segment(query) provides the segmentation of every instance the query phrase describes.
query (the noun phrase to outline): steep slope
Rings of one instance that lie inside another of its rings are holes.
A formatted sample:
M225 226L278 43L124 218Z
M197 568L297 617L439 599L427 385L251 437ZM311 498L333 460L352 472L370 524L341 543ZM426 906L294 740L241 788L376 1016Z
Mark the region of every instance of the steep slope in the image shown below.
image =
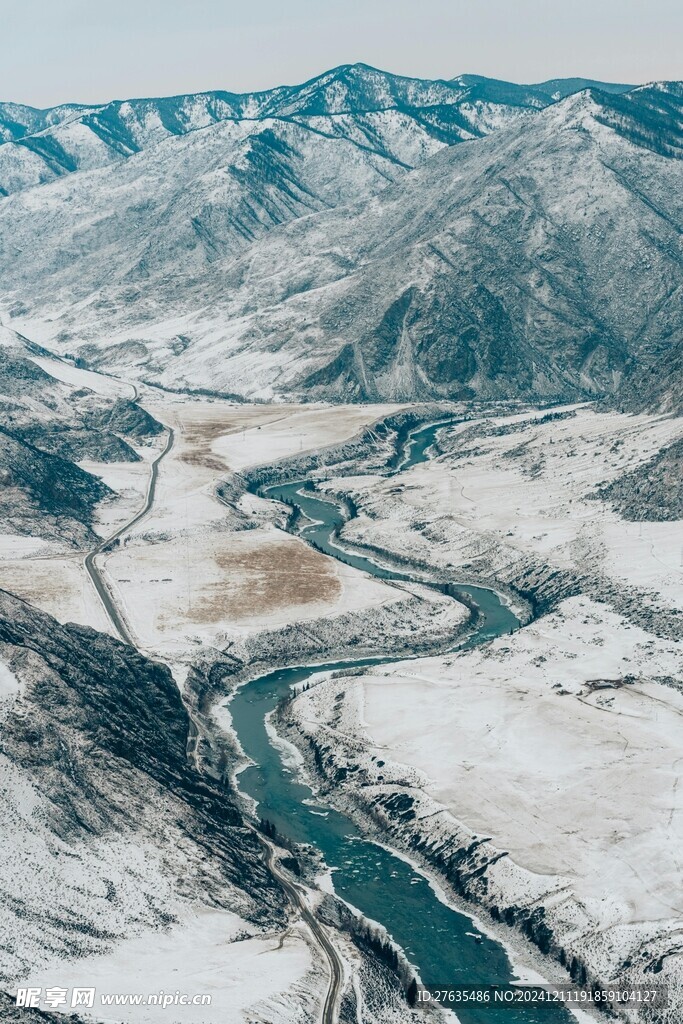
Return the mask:
M655 367L680 345L681 231L681 83L660 83L626 92L587 90L529 114L486 137L435 149L435 125L462 119L464 104L443 102L443 83L417 83L354 67L336 70L298 90L269 95L268 103L288 117L271 116L262 97L256 107L263 119L220 122L155 144L112 166L74 174L0 201L0 234L6 309L33 336L101 366L118 367L171 387L201 388L264 398L293 395L355 399L461 396L554 398L612 393L623 385L649 404L649 388L662 389ZM428 130L399 106L433 99ZM476 81L450 87L471 97L502 86ZM533 87L516 87L518 102L535 102ZM352 99L374 111L344 113Z
M42 451L25 439L0 428L0 511L5 528L17 534L29 534L39 530L41 536L73 536L75 540L83 542L89 539L96 504L112 493L101 480L60 456Z
M103 140L126 142L125 148L136 151L170 135L179 135L223 120L277 116L314 115L367 112L388 109L420 108L484 100L507 106L541 107L573 93L592 87L615 93L629 92L636 86L600 82L581 78L559 79L532 85L520 85L476 75L460 75L449 81L418 79L395 75L360 63L336 67L300 84L241 94L221 90L159 98L138 98L93 105L67 104L45 109L10 102L0 103L0 141L15 141L78 120L85 124Z
M477 137L518 119L525 109L538 109L581 87L580 80L554 83L554 97L542 86L520 86L473 76L462 76L451 81L414 79L395 75L360 64L337 67L300 85L244 94L220 91L163 98L120 100L97 106L64 105L43 111L13 103L0 104L0 150L0 196L38 185L75 171L115 164L162 141L223 122L294 118L318 131L354 140L378 154L399 156L397 134L423 138L421 151L409 146L408 164L414 165L443 145ZM387 122L394 123L393 138L385 138ZM375 116L393 112L394 118Z
M73 104L67 104L45 109L35 108L21 103L5 102L0 102L0 141L5 142L22 138L71 118L79 116L89 108L85 105Z
M618 395L618 405L623 410L634 412L642 412L652 408L678 415L683 415L683 390L680 385L683 378L683 333L680 328L674 328L671 335L663 337L657 344L650 346L647 351L641 352L639 361L630 365L628 375Z
M14 196L0 205L0 232L15 239L38 231L47 243L23 262L13 261L4 272L20 318L33 306L32 329L71 351L80 342L80 354L95 364L124 365L170 386L204 387L265 397L274 394L361 399L480 394L484 397L593 395L617 389L624 378L635 383L657 354L670 350L680 332L678 308L682 280L683 162L662 153L662 136L676 149L670 108L681 100L675 83L633 93L625 110L623 97L588 91L559 102L520 126L446 150L371 199L323 211L324 173L336 155L335 195L368 192L367 171L351 178L345 145L326 139L277 156L280 179L245 159L242 191L228 188L205 211L202 243L187 209L206 186L205 163L214 141L200 132L141 155L149 177L132 176L134 161L118 170L117 209L105 218L96 215L110 171L74 176L30 196ZM276 228L265 222L266 197L283 194L277 182L296 173L319 176L319 195L290 194L293 222ZM178 188L177 176L195 160L199 176L191 187ZM142 179L149 190L147 204L138 202ZM55 292L65 311L53 318ZM237 215L242 203L252 211L250 219ZM38 324L41 306L51 319ZM307 202L310 214L294 217Z
M192 905L235 912L254 922L281 923L285 900L263 865L258 842L243 826L231 789L196 774L185 753L191 723L169 670L109 637L81 626L64 625L0 590L0 748L2 860L0 867L0 917L3 939L0 955L0 986L5 989L39 966L107 951L132 934L167 927Z
M583 94L542 113L533 125L443 153L362 214L370 243L361 247L361 267L326 315L352 345L307 380L316 387L347 383L363 392L405 397L462 384L490 397L533 389L537 394L612 391L626 370L637 377L655 348L670 350L680 335L680 291L683 275L681 232L683 201L683 165L677 160L660 158L679 153L671 108L681 110L679 85L644 91L642 103L619 103L601 94Z
M599 497L610 502L623 518L632 521L673 522L683 520L683 491L679 483L683 477L683 440L677 440L660 450L648 461L602 486L598 491Z
M621 96L602 97L603 111L598 118L638 146L643 146L663 155L679 158L683 157L683 82L660 82L634 90L628 94Z
M161 272L168 277L203 272L219 258L234 258L261 236L284 222L371 194L405 173L405 164L396 156L380 156L367 148L296 124L268 119L257 122L227 122L163 142L114 167L66 176L43 188L14 195L0 203L0 234L3 239L5 285L22 302L31 301L39 288L44 303L51 306L57 293L68 303L83 298L94 298L93 293L108 284L131 285L127 306L131 307L140 285ZM35 248L32 239L45 230L44 244ZM106 315L107 301L90 308Z

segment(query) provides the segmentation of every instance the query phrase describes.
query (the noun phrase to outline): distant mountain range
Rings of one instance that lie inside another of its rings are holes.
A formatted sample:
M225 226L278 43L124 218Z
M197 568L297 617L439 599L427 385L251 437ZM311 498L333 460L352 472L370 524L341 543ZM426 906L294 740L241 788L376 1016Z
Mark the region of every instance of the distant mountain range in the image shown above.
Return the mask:
M4 286L4 321L53 348L172 387L207 389L259 398L317 397L344 400L469 396L554 398L619 392L637 402L671 408L680 389L663 387L656 366L680 366L683 202L683 87L680 81L633 87L572 78L524 86L465 74L450 81L422 81L354 64L332 70L302 85L242 95L220 92L39 110L7 102L0 108L0 265Z
M598 84L579 79L523 86L472 76L461 76L451 81L424 81L394 76L359 64L334 69L300 86L282 87L258 93L238 94L221 91L164 98L115 101L90 107L71 103L43 110L11 103L0 103L0 137L9 147L0 151L0 188L8 194L72 172L115 163L164 140L224 122L290 120L364 145L384 156L410 164L418 154L406 151L402 137L383 137L380 114L390 111L400 112L406 121L420 128L422 146L428 151L469 138L480 137L506 121L514 121L524 109L537 110L568 94ZM630 86L606 86L608 91L629 91Z

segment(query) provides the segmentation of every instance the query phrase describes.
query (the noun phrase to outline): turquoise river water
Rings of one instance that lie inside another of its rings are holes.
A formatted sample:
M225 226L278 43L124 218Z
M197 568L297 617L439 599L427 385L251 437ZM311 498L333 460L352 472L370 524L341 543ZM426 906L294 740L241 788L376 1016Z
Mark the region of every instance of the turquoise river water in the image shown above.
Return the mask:
M319 849L331 870L336 893L371 919L381 923L405 952L426 986L463 985L508 985L516 976L503 946L480 931L469 917L444 905L420 871L366 837L349 818L317 798L283 763L266 730L265 718L296 684L301 684L321 669L320 665L294 666L274 671L248 682L237 691L229 706L233 724L245 753L255 763L238 776L239 788L258 802L258 813L272 822L281 834L298 843L309 843ZM411 580L410 571L396 571L358 554L348 552L336 542L337 531L346 518L336 503L316 497L304 480L266 488L261 494L297 506L310 522L298 534L327 554L381 579ZM457 1017L464 1024L569 1024L574 1018L561 1006L547 1004L531 1006L457 1006ZM454 580L448 592L466 594L479 610L475 634L462 646L471 646L519 627L519 620L493 590L461 584ZM442 422L415 430L410 436L403 460L395 471L397 475L427 458ZM326 662L325 670L346 669L390 663L400 656Z

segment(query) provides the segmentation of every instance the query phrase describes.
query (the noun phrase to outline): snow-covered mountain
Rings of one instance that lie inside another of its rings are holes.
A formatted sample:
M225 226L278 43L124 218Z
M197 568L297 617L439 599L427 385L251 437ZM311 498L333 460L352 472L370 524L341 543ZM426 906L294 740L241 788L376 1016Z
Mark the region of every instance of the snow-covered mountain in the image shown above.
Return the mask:
M7 145L0 150L0 190L8 194L74 171L116 163L167 138L178 136L226 121L293 119L313 130L352 138L382 155L404 159L410 165L442 145L485 134L502 124L516 120L525 108L538 109L589 85L585 80L574 79L527 87L468 75L448 81L426 81L393 75L361 64L340 66L301 85L245 94L218 91L165 98L135 99L90 106L67 104L43 110L12 103L0 103L0 142ZM391 139L386 138L386 125L394 119L401 134L417 134L431 141L423 153L394 153ZM630 86L605 86L622 92ZM372 116L394 112L395 118Z
M590 88L580 79L521 86L470 76L435 82L405 79L355 64L336 69L300 86L241 96L217 93L39 112L4 107L27 134L0 147L0 173L8 196L0 200L0 256L7 317L33 338L96 365L118 366L165 385L265 397L389 398L592 394L616 390L625 379L639 392L639 375L680 344L677 308L681 285L683 89L680 83Z
M0 979L0 1012L4 1021L25 1019L5 994L28 970L93 955L100 955L145 928L159 930L201 908L244 914L245 922L280 924L286 917L284 896L263 865L258 841L244 827L230 783L200 775L186 754L189 715L169 669L102 633L73 623L66 626L0 588L0 710L3 742L2 839L0 919L5 938ZM51 908L48 917L42 911L47 900Z
M113 493L102 480L78 465L84 460L127 463L141 461L133 446L162 431L161 426L136 404L126 399L107 400L86 389L78 389L56 379L39 362L47 353L12 331L0 326L0 514L5 525L13 534L68 541L73 547L92 544L95 535L92 531L95 505Z

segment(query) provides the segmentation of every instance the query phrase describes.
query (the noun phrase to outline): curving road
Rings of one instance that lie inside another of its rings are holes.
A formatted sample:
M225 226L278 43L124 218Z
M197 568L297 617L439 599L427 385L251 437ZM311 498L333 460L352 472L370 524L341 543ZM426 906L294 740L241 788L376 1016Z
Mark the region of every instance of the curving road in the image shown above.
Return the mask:
M247 824L263 849L266 867L282 886L294 908L298 911L328 961L330 970L330 981L322 1012L322 1024L337 1024L337 1009L344 976L343 961L327 934L322 924L318 921L308 905L303 893L283 872L277 862L276 850L258 830ZM172 449L175 437L173 429L169 427L166 445L152 463L146 498L142 508L116 531L97 545L84 559L84 564L105 611L116 632L123 641L133 647L137 645L112 596L96 563L96 557L110 545L132 529L151 509L154 502L160 464ZM200 731L188 707L190 722L190 732L188 736L188 754L194 759L196 769L201 772L198 753Z
M97 556L111 544L133 528L151 509L154 501L160 463L170 451L174 442L174 431L169 426L166 444L164 448L152 463L147 492L144 504L138 513L111 535L100 542L84 559L84 566L94 586L106 613L119 637L126 643L133 647L137 646L121 614L114 601L95 560Z
M307 924L315 940L324 952L330 966L330 982L323 1007L322 1016L322 1024L337 1024L337 1007L344 977L344 968L343 961L323 927L309 907L302 891L283 874L277 863L275 849L261 834L253 830L264 849L266 866L271 873L280 883L287 894L292 904L300 913L302 920Z
M308 927L314 940L322 950L328 962L330 971L330 981L323 1006L321 1020L322 1024L338 1024L337 1010L344 977L344 963L321 922L317 919L306 901L304 890L291 881L278 864L276 848L261 832L246 820L243 826L252 833L264 852L264 862L267 869L282 887L294 908ZM202 731L192 708L186 705L190 725L187 752L199 775L203 772L199 750Z

